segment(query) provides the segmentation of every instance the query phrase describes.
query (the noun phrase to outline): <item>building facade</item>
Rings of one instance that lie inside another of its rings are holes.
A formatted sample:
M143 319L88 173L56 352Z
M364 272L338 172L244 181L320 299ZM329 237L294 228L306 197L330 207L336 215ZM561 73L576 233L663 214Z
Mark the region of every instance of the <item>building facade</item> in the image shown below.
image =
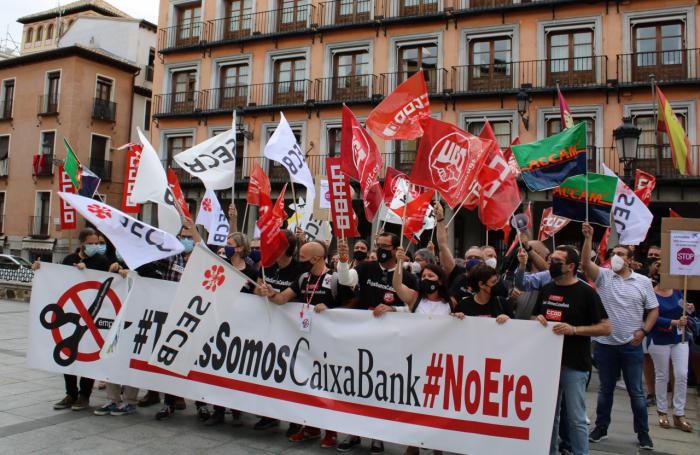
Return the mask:
M697 178L680 178L673 167L666 135L656 134L650 76L660 85L687 129L693 152L693 166L698 172L698 84L700 76L697 26L698 2L687 0L652 1L488 0L338 0L321 2L298 0L161 0L154 85L152 142L167 165L175 167L173 155L229 127L234 109L239 121L237 200L242 202L252 164L259 161L278 185L288 180L285 169L260 157L282 110L296 133L313 173L325 174L324 157L340 154L341 103L349 104L360 120L401 82L422 68L426 77L433 115L478 135L487 116L503 148L518 136L524 144L561 131L556 92L558 82L577 122L587 122L589 168L599 172L603 163L622 173L622 166L614 148L613 131L627 115L643 131L633 165L656 175L659 181L652 206L655 215L666 215L670 203L686 216L700 216ZM458 215L451 233L457 251L486 240L476 214L464 211ZM387 165L409 172L415 159L418 141L377 141ZM533 218L536 227L543 208L551 205L551 193L529 193L523 188L525 201L534 201ZM194 204L204 189L180 171L187 198ZM572 224L568 236L577 237L579 228ZM497 243L500 233L491 233L490 243ZM220 194L223 200L231 199L231 192Z
M133 141L137 125L145 129L150 123L150 106L156 25L105 9L106 2L82 1L69 4L60 10L52 10L21 18L25 30L21 56L0 60L0 212L2 216L0 246L4 252L23 256L28 259L59 260L77 245L78 230L86 224L78 216L78 229L61 231L59 215L60 209L58 163L66 158L64 139L68 139L80 162L102 178L98 193L109 205L120 206L125 168L125 153L117 151L118 147ZM39 31L43 34L39 41L29 39Z

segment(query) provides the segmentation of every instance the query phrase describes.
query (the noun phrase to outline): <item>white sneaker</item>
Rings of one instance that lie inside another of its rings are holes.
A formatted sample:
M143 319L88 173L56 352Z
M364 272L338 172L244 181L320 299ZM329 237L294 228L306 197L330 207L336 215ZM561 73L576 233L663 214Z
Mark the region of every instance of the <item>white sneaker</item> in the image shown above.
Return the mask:
M622 390L626 390L626 386L623 379L621 379L616 382L616 388Z

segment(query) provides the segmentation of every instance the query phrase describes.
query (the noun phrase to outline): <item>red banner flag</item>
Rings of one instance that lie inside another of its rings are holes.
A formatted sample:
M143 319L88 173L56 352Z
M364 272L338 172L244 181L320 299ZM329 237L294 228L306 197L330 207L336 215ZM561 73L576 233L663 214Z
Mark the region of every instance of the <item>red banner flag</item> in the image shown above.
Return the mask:
M538 239L539 241L543 241L554 235L567 225L570 221L569 219L564 217L553 214L553 209L550 207L543 210L541 222L539 230Z
M421 192L420 188L412 183L411 182L408 175L399 171L392 167L388 167L384 181L384 185L383 192L384 202L387 207L390 207L391 203L394 199L398 184L401 179L405 180L409 189L411 198L415 199Z
M656 184L656 179L654 175L650 174L639 169L635 169L635 184L634 191L637 196L641 199L646 206L648 206L651 200L651 196Z
M404 224L403 231L405 236L414 244L419 243L415 235L422 230L423 225L426 212L435 193L433 189L421 194L415 199L403 206L391 210L404 220Z
M373 220L382 202L383 197L382 190L379 180L379 174L383 166L383 159L375 143L348 107L343 105L342 129L341 134L341 170L350 177L361 182L361 196L364 206L365 216L368 221Z
M503 151L503 155L506 160L510 166L511 170L516 177L520 175L521 171L518 163L512 152L512 146L521 144L519 137L516 137L507 148Z
M672 218L683 218L682 216L671 208L669 208L669 216Z
M251 205L260 206L271 205L271 188L269 180L266 174L260 165L256 162L250 176L249 186L248 184L247 202Z
M342 172L342 158L334 157L335 158L328 157L326 160L326 167L328 179L333 231L336 237L347 238L359 237L357 225L357 219L352 208L352 200L349 182L347 175Z
M126 170L124 182L121 210L125 213L134 214L138 214L140 210L139 204L132 201L131 198L142 151L142 146L138 144L130 144L129 149L127 153Z
M412 140L423 136L423 130L420 121L426 118L430 118L430 106L427 88L424 78L423 71L419 71L400 85L379 104L369 115L366 122L367 128L384 140Z
M557 89L559 101L560 114L561 118L561 129L574 128L574 121L569 106L559 88L558 83L557 84Z
M611 230L611 228L607 227L604 233L600 243L597 250L597 254L598 264L603 265L607 262L607 257L608 241Z
M492 141L481 139L448 123L430 118L422 123L425 129L411 173L411 181L416 184L437 190L450 207L454 208L464 201L478 174L491 150L498 145Z
M177 177L172 168L167 169L167 178L168 184L182 212L187 219L192 219L192 215L190 213L188 209L187 203L185 199L182 191Z
M282 223L286 217L286 213L284 210L284 195L286 191L286 184L285 184L273 208L269 205L260 207L260 216L256 223L257 226L260 231L260 240L261 260L262 266L266 268L272 266L276 261L286 250L288 246L288 241L285 235L281 230Z
M77 225L77 212L65 199L61 198L60 203L60 226L61 230L69 230L76 229ZM60 191L75 194L76 192L76 188L68 175L65 171L62 164L58 169L59 173L59 185Z

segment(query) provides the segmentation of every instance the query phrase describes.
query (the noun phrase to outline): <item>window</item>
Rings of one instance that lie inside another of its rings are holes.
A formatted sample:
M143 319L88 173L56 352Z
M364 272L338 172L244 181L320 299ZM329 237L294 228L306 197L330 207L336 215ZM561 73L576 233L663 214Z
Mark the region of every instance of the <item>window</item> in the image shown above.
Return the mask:
M278 0L278 31L282 32L302 29L306 27L308 15L308 6L306 0Z
M96 83L96 93L95 97L100 100L108 101L111 99L113 80L109 79L98 75Z
M438 0L399 0L399 16L412 16L427 13L432 13L437 12Z
M201 35L201 5L197 3L198 4L193 4L178 6L176 11L177 17L177 23L176 46L182 46L192 45L198 43Z
M667 134L664 132L657 132L654 113L650 111L645 111L632 114L633 122L642 132L640 136L637 152L637 160L634 164L641 169L652 173L656 173L656 165L657 157L659 157L661 162L661 175L667 175L673 172L673 167L671 151ZM684 129L686 128L688 119L688 112L684 109L678 109L677 107L673 110Z
M177 71L172 73L172 99L171 112L192 112L195 108L195 93L197 78L197 70L185 70L183 71Z
M49 235L51 191L37 191L35 198L35 207L34 216L31 225L31 230L30 234L33 236L40 236L44 237Z
M513 87L513 73L511 59L511 50L512 42L509 36L502 37L482 38L474 39L469 42L469 60L470 64L469 77L469 87L473 90L495 90Z
M426 43L399 45L398 50L398 78L395 82L394 87L401 83L416 73L421 69L423 69L427 87L429 93L436 93L438 88L438 75L437 71L438 67L438 45L433 42Z
M188 182L192 180L190 174L180 167L173 159L174 156L193 146L193 135L172 135L166 137L166 166L172 168L180 183Z
M369 54L367 50L361 50L338 52L333 55L333 88L332 93L333 99L340 100L369 98L369 86L370 82L369 67Z
M418 147L419 149L420 139L415 140L397 140L392 143L394 158L394 167L398 170L405 173L410 173L416 158Z
M370 20L370 7L372 3L371 0L335 0L335 23L339 24L356 23Z
M233 39L242 37L250 34L253 21L252 12L252 0L229 0L226 5L226 16L224 28L224 39Z
M23 47L27 48L30 47L33 41L33 30L31 27L27 29L25 37L25 46Z
M42 132L41 135L40 154L48 156L50 160L54 156L55 138L55 132L51 131L52 132Z
M37 29L35 38L35 42L36 42L38 46L42 40L43 36L43 26L39 26Z
M49 24L47 28L46 39L48 41L54 40L53 39L54 30L54 26L53 24Z
M0 119L7 119L12 118L13 104L14 94L15 80L13 79L11 80L4 80L2 88L2 96L0 99Z
M47 73L47 91L45 96L45 100L43 104L44 113L58 113L58 106L60 90L60 79L61 73L58 71L55 71Z
M219 108L233 108L246 106L247 102L249 78L249 65L246 63L240 64L222 66L220 70L220 91Z
M146 100L145 105L144 119L144 123L143 127L144 131L150 131L151 115L152 104L151 100Z
M276 104L295 104L302 103L305 98L305 87L306 61L305 57L292 57L288 58L281 58L274 61L274 98L273 102Z
M505 149L510 146L512 139L512 121L508 120L489 120L490 123L501 149ZM472 134L478 136L481 132L485 123L483 120L474 120L466 119L466 130Z
M90 161L90 169L104 181L111 181L111 163L108 159L109 147L108 149L109 142L109 138L104 136L93 134L91 138Z
M340 156L341 146L341 134L342 128L339 126L336 126L327 128L327 155L330 157Z
M668 80L681 78L686 75L685 40L684 24L678 20L669 22L659 22L638 24L633 27L634 62L633 67L633 76L635 81L647 81L650 75L654 74L657 80Z
M5 203L6 193L4 192L0 192L0 233L4 233L4 223Z
M7 176L8 174L8 163L10 136L8 135L0 136L0 177Z
M547 86L554 86L558 80L563 85L583 85L588 83L595 82L596 75L593 56L593 32L589 30L573 30L575 31L553 32L548 35L548 51Z

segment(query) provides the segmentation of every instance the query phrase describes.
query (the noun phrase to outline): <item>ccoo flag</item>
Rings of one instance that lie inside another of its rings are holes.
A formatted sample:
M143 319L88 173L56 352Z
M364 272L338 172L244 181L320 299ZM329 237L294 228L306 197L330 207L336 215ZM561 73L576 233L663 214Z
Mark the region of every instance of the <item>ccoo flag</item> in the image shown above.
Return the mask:
M512 151L519 165L524 182L531 191L539 191L551 189L557 186L567 178L571 176L582 174L586 172L586 127L583 121L577 125L567 129L558 134L533 143L512 146Z
M586 200L588 200L588 221L603 226L610 226L610 215L616 192L618 178L588 172L588 181L586 185L586 175L578 175L568 178L558 187L553 190L553 214L581 222L586 222Z

